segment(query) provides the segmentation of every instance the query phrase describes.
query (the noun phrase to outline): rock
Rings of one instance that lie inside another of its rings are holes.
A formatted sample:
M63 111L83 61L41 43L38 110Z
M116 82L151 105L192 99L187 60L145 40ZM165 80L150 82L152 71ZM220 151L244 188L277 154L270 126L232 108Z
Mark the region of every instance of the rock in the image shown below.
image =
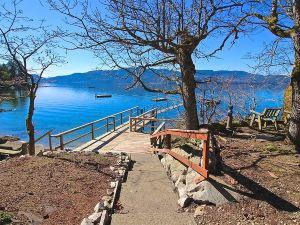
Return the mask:
M111 201L104 201L103 205L104 207L104 209L110 209L112 206Z
M45 151L45 153L44 151L42 155L45 156L49 156L53 155L53 152L51 151Z
M114 171L115 169L115 167L113 166L111 166L109 167L111 171Z
M243 196L241 195L232 187L220 180L216 181L211 179L211 181L209 181L205 180L198 184L197 187L197 191L194 190L194 192L190 192L190 195L196 203L211 203L216 205L220 205L228 202L232 202L240 200Z
M99 212L91 214L88 218L89 221L90 219L93 223L97 223L100 222L101 217L102 213L103 212Z
M183 196L180 198L179 197L178 203L182 208L187 207L189 205L192 200L189 196L185 195Z
M180 175L176 182L175 181L175 185L176 189L180 184L186 185L184 184L185 182L186 175L182 175L184 174Z
M110 182L110 186L111 188L115 188L116 186L116 182Z
M180 198L185 196L186 195L187 195L186 185L183 183L179 183L181 184L177 185L177 188L178 194Z
M51 206L45 206L43 218L45 219L50 217L48 216L51 216L56 210L57 212L57 208L55 208Z
M112 197L110 196L103 196L102 199L104 201L111 202L112 201Z
M198 206L195 210L194 215L194 217L200 216L203 216L204 214L204 210L206 205L202 205Z
M44 151L45 150L43 145L41 144L36 144L35 147L35 154L38 156L42 156Z
M87 218L84 218L81 223L81 225L94 225L94 223L92 222L93 221Z
M164 168L166 168L166 160L164 156L161 160L160 160Z
M18 137L14 136L1 136L0 139L0 144L3 144L7 142L8 141L12 141L10 142L15 141L19 141L20 139Z
M172 157L172 160L168 159L168 157L166 157L166 163L169 164L168 166L171 178L174 184L175 183L181 175L186 173L186 166L179 162L180 161L174 160ZM169 157L171 157L170 155Z
M284 137L282 136L274 135L270 134L266 134L260 133L262 134L256 134L255 137L257 141L279 141L284 140Z
M0 113L3 112L15 111L12 109L4 109L0 108Z
M196 172L190 168L188 168L186 178L186 188L188 193L197 191L201 188L200 187L199 185L195 183L195 179L199 177L200 175Z
M112 196L114 192L115 191L111 189L107 189L107 195Z
M103 211L105 208L103 203L101 202L99 202L99 204L98 202L94 208L94 212L98 213L99 212Z
M22 215L26 217L27 217L29 224L35 225L40 224L42 223L43 219L41 216L28 212L19 211L18 214L18 215Z

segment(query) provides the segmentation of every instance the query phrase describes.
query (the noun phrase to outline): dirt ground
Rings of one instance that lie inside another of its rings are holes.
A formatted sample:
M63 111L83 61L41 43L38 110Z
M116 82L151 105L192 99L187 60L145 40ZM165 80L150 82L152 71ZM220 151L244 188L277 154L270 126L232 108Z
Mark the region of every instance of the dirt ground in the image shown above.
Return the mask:
M3 161L0 161L0 210L7 212L13 216L13 224L32 224L55 225L61 224L66 225L71 225L80 224L82 219L93 212L93 208L105 194L110 181L114 176L108 166L115 164L116 160L113 156L89 155L90 156L82 155L65 154L64 156L51 158L45 157L37 157L15 158Z
M253 138L255 134L261 135L261 132L245 127L239 129L232 135L227 135L221 134L221 150L220 154L221 158L220 168L221 178L238 190L245 196L245 199L237 203L230 203L219 206L202 206L202 211L201 216L196 217L197 224L268 224L272 225L281 224L300 224L300 155L292 146L285 143L284 140L275 141L268 138ZM269 137L270 133L264 132ZM275 133L271 132L271 137Z

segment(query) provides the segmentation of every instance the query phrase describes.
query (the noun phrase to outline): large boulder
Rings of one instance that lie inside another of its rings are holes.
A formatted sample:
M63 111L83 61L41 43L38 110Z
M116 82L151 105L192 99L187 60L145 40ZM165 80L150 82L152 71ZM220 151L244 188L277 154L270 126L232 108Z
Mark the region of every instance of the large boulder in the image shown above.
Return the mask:
M168 155L166 155L165 158L165 160L163 160L165 164L165 166L164 166L169 174L174 184L182 174L183 176L186 172L186 166L181 163L173 158L172 156Z
M240 194L231 186L218 179L211 179L209 180L205 180L201 182L198 184L195 192L190 192L189 194L196 203L201 203L199 204L207 203L211 203L215 205L220 205L229 202L235 202L240 200L244 197Z

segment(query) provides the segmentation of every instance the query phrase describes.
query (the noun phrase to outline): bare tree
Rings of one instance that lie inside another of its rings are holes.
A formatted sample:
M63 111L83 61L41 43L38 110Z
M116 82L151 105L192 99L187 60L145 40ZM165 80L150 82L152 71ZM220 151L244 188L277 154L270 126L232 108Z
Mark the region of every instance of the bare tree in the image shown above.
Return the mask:
M30 155L35 155L35 130L33 120L36 94L42 77L47 69L52 66L62 62L62 59L54 51L57 46L55 39L61 35L61 32L57 31L51 31L48 27L44 25L44 21L34 21L22 15L22 10L18 9L19 6L22 1L13 0L8 4L2 4L0 11L0 46L3 51L0 55L0 58L7 59L12 59L16 64L21 73L29 83L29 104L28 113L26 121L26 127L29 138L28 147L28 151Z
M186 129L198 129L199 124L195 91L197 83L194 59L199 58L208 59L223 49L227 42L233 44L239 33L247 15L243 13L246 0L116 0L96 2L85 0L79 1L53 0L47 0L51 7L67 16L67 23L73 26L73 40L68 40L72 45L71 49L92 49L98 57L111 67L122 68L135 79L131 87L141 85L146 91L168 94L178 94L182 96L185 112ZM152 71L152 75L162 84L158 87L148 83L146 71ZM157 69L166 68L174 72L168 73L160 73ZM214 46L206 46L206 41L215 38ZM166 81L171 85L164 85Z
M274 35L282 39L290 40L292 42L294 51L294 58L293 69L291 75L292 97L292 113L289 127L288 136L291 141L298 147L300 147L300 0L264 0L262 1L258 1L259 10L253 14L257 18L260 20L260 24L264 27L271 31Z

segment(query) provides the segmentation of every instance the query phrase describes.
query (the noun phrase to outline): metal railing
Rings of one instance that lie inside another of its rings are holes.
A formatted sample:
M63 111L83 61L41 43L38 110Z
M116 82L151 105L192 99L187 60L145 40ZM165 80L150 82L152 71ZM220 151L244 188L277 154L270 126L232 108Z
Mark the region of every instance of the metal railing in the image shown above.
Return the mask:
M54 135L52 135L50 131L49 135L48 133L50 142L49 146L50 150L53 150L52 142L51 138L55 138L59 139L59 146L58 146L53 149L59 149L64 150L65 146L80 139L88 136L89 135L91 136L91 140L95 139L96 134L95 136L96 131L98 131L102 129L106 132L115 131L117 126L117 125L121 125L128 121L134 115L139 115L141 109L137 106L130 109L125 110L121 112L96 120L80 126L71 129ZM66 135L73 133L77 131L82 130L89 127L90 129L91 130L87 132L66 141L65 139ZM101 122L105 124L97 127L96 125L102 123Z
M204 129L198 131L192 130L166 129L168 130L159 131L152 134L150 138L150 141L153 148L153 152L160 152L168 154L182 163L191 168L202 176L197 179L197 183L209 177L208 167L209 161L209 139L210 135L208 130ZM203 140L202 161L201 165L197 164L177 153L171 150L171 136L184 137L182 138L196 139ZM165 146L165 148L162 148L163 143ZM162 129L162 127L159 128Z

